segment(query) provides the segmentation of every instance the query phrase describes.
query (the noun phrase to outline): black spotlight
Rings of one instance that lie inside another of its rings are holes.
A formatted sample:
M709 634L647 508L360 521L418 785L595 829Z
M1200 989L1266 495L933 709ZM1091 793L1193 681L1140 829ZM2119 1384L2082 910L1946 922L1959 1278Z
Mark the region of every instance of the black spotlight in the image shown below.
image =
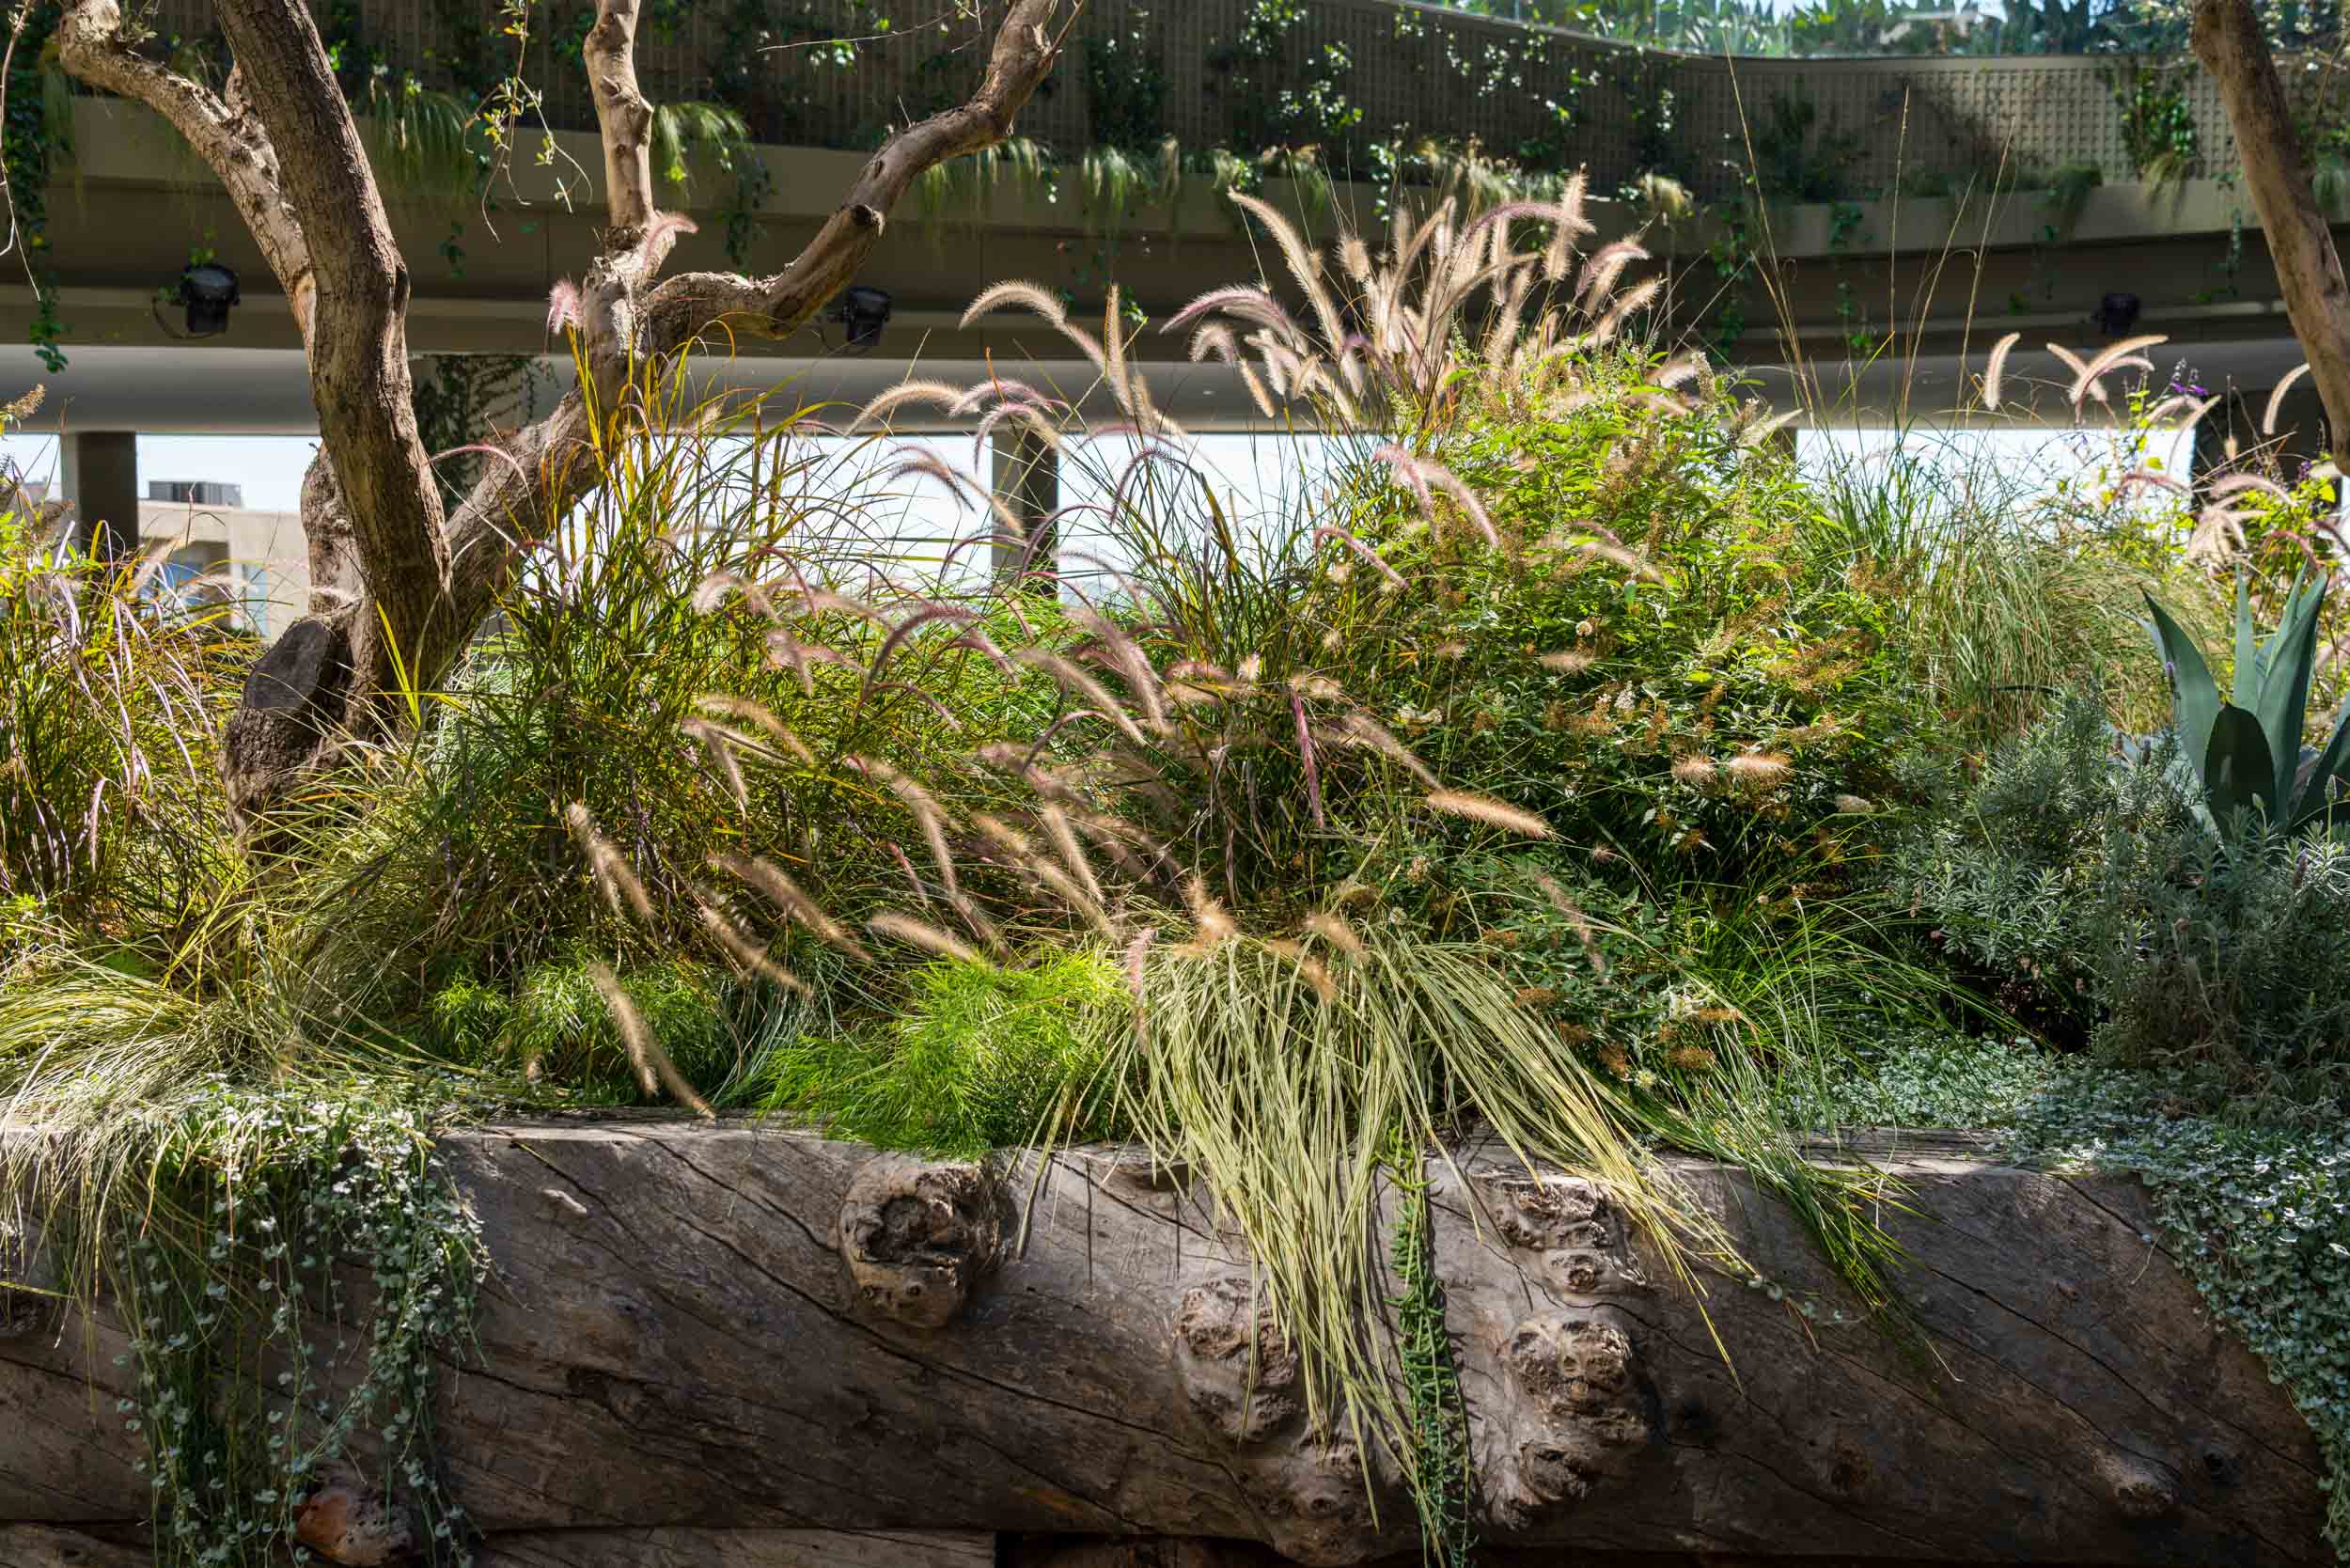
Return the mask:
M231 308L241 302L237 274L227 266L210 262L189 265L179 277L179 301L184 307L187 333L195 337L225 334Z
M2112 292L2104 295L2096 310L2090 319L2106 336L2116 337L2126 336L2138 321L2141 309L2139 297L2133 293Z
M876 288L857 286L845 290L833 318L845 328L848 347L856 353L870 353L879 345L882 334L891 319L893 305L890 293Z

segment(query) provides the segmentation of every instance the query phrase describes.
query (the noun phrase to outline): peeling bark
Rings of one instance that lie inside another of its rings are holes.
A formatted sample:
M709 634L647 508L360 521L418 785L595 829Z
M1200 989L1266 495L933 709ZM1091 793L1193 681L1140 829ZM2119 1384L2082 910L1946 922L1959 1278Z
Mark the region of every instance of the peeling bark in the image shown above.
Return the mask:
M1416 1529L1390 1466L1307 1430L1281 1341L1252 1292L1249 1258L1199 1194L1152 1183L1110 1151L985 1167L929 1164L792 1133L664 1121L519 1127L458 1136L443 1147L449 1169L475 1196L500 1274L480 1317L480 1362L449 1371L439 1418L446 1474L499 1562L551 1564L796 1563L776 1531L1128 1537L1069 1563L1260 1564L1243 1545L1142 1545L1132 1538L1183 1536L1260 1544L1304 1564L1360 1563L1417 1550ZM2054 1178L1950 1155L1907 1152L1879 1162L1911 1185L1914 1215L1888 1214L1913 1260L1904 1282L1930 1355L1908 1357L1863 1322L1785 1210L1720 1167L1673 1162L1770 1287L1708 1276L1702 1304L1676 1283L1601 1190L1469 1150L1428 1168L1435 1254L1466 1395L1480 1531L1497 1552L1699 1553L1771 1560L2251 1565L2326 1562L2315 1443L2254 1358L2212 1325L2159 1244L2142 1190L2123 1178ZM144 1523L148 1492L116 1411L118 1335L103 1322L0 1340L0 1522L103 1534Z

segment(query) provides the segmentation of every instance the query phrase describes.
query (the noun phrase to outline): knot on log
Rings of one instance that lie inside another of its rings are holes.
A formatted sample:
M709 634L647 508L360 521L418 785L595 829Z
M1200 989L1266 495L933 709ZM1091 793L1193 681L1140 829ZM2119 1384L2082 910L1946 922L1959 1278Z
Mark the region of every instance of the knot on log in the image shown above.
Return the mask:
M2170 1515L2178 1507L2178 1477L2167 1466L2136 1454L2108 1450L2102 1457L2097 1469L2122 1515L2134 1520L2151 1520Z
M1522 1321L1511 1333L1499 1355L1507 1384L1501 1414L1504 1451L1497 1456L1495 1511L1513 1526L1524 1527L1543 1513L1585 1499L1625 1482L1653 1437L1653 1395L1644 1384L1636 1343L1623 1313L1605 1306L1553 1311Z
M322 1487L304 1502L295 1518L297 1542L329 1562L348 1568L384 1568L407 1561L416 1550L415 1537L403 1513L374 1493L337 1482Z
M1304 1406L1296 1388L1297 1363L1266 1307L1259 1303L1250 1281L1230 1276L1188 1290L1182 1298L1176 1320L1178 1363L1183 1390L1191 1407L1217 1435L1238 1445L1261 1443L1302 1417Z
M870 1310L910 1327L936 1330L955 1319L1000 1259L1011 1218L1000 1184L984 1168L973 1164L932 1164L903 1155L884 1155L868 1162L852 1181L839 1215L839 1246L853 1287Z
M1521 1172L1480 1175L1477 1183L1501 1239L1510 1246L1541 1254L1543 1271L1554 1291L1573 1297L1647 1290L1650 1283L1631 1245L1623 1216L1597 1184L1575 1177L1532 1175Z
M1230 1457L1243 1494L1259 1515L1269 1542L1285 1558L1305 1564L1345 1564L1362 1561L1383 1544L1377 1519L1396 1520L1394 1488L1383 1464L1368 1466L1355 1442L1308 1429L1296 1357L1248 1278L1227 1276L1185 1291L1176 1312L1175 1341L1180 1381L1192 1412L1235 1450ZM1380 1513L1364 1482L1367 1472L1374 1477Z

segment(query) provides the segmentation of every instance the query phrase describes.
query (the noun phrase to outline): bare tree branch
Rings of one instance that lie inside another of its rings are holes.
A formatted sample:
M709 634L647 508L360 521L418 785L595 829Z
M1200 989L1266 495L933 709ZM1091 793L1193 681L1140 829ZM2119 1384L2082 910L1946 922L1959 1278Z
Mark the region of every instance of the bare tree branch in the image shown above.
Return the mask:
M227 102L199 84L138 55L124 37L118 0L72 0L56 30L61 60L68 71L84 81L147 105L166 119L220 180L243 218L286 296L307 345L311 337L314 285L309 249L303 229L284 197L276 151L261 122L241 97L241 78L232 72Z
M598 19L584 41L584 56L599 124L606 171L606 199L612 226L607 249L632 249L654 216L655 205L650 153L653 109L640 89L633 57L639 13L638 0L600 0Z
M784 338L803 326L854 276L885 231L885 215L928 169L1010 136L1018 115L1059 59L1062 33L1047 31L1064 8L1059 0L1016 0L995 40L987 71L973 100L898 132L874 154L819 233L783 272L764 278L716 273L683 274L651 288L631 315L634 342L619 342L610 332L616 306L658 269L656 259L619 295L612 280L591 273L580 310L587 362L601 384L597 406L613 411L627 355L667 356L713 333ZM578 449L588 431L587 410L573 397L540 426L518 438L516 454L530 479L494 464L451 521L452 550L461 598L489 592L505 569L503 544L567 509L594 480ZM609 35L633 43L635 0L603 0L596 33L622 8L633 18ZM611 197L616 230L621 230L624 210L617 194ZM597 69L599 114L603 113L606 76ZM599 269L626 265L626 257L610 252ZM642 211L652 213L649 165ZM607 169L615 167L607 121ZM632 66L624 71L628 91L635 89ZM655 236L664 255L670 235Z
M655 341L674 349L714 327L780 337L797 330L850 281L882 237L887 213L920 176L940 164L999 143L1012 133L1016 117L1058 59L1059 39L1046 31L1058 8L1054 0L1019 0L996 37L984 80L971 102L933 116L894 135L871 159L821 231L784 272L761 280L719 274L685 274L661 286L648 302L649 331Z

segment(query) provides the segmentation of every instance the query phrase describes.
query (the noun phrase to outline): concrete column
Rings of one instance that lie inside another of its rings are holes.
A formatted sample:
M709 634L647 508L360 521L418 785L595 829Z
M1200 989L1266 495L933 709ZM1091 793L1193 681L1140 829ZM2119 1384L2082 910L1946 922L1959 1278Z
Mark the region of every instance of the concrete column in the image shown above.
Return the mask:
M1053 518L1059 509L1058 452L1031 429L1007 424L999 426L993 436L993 490L1018 519L1029 541L1026 548L1000 537L992 551L995 571L998 576L1020 572L1025 553L1026 571L1048 573L1058 570Z
M75 538L102 558L117 559L134 554L139 547L140 504L135 431L72 431L61 437L61 486L75 509Z

